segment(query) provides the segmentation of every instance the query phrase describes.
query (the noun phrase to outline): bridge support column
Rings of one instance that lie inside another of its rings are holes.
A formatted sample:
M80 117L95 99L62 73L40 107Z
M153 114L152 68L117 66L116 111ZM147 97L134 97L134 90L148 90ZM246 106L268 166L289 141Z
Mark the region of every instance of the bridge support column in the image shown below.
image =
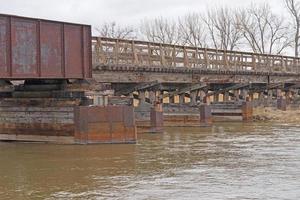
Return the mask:
M264 92L259 92L258 98L258 102L259 106L264 106L265 97Z
M242 113L243 121L252 121L253 117L253 106L252 102L246 101L245 100L242 104Z
M163 91L159 91L158 94L157 99L158 97L158 101L162 104L163 104L163 96L164 92Z
M74 112L74 123L75 127L74 138L76 143L83 144L108 143L136 143L137 138L136 131L136 126L134 118L134 108L131 106L76 106Z
M214 102L219 102L219 94L215 94L214 97Z
M150 115L151 127L150 132L153 133L159 133L163 132L163 109L162 104L156 104L152 109L151 107Z
M239 90L234 90L234 95L235 101L239 101L240 97L239 99Z
M286 99L286 103L289 104L290 103L291 91L290 90L286 91L286 95L285 93Z
M185 102L185 94L180 94L179 97L179 104L184 104Z
M200 102L202 103L206 100L204 100L206 96L206 95L205 91L201 90L199 92Z
M247 89L243 89L241 93L242 93L242 98L245 102L248 96L248 90Z
M230 92L225 92L224 95L224 99L223 100L224 102L228 102L230 100L229 93Z
M249 95L249 97L250 101L254 101L254 93L252 91Z
M297 98L298 96L298 90L294 89L292 91L292 98L293 100Z
M277 109L284 111L288 110L287 109L287 104L286 99L284 99L281 95L277 100Z
M277 89L276 92L277 99L281 98L282 96L282 90L281 89Z
M156 100L156 93L153 91L149 91L149 95L150 103L153 104L154 104L154 103Z
M139 91L139 105L142 103L146 102L146 100L145 91Z
M169 99L169 103L174 104L175 102L175 97L174 96L170 96Z
M201 105L200 106L200 125L203 126L211 126L212 124L212 114L211 105L203 104Z
M299 90L297 89L295 89L295 98L299 98Z
M193 92L190 92L190 105L192 106L197 104L197 93L199 92L195 91L191 91Z
M272 105L273 95L273 90L268 90L268 95L267 102L267 106L271 106Z

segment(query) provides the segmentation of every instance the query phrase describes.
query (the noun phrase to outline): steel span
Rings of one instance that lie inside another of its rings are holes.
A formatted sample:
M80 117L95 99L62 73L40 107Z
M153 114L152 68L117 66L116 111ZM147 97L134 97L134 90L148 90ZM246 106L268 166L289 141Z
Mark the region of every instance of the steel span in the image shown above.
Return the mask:
M0 79L14 80L15 79L83 79L92 77L91 33L91 26L87 25L77 24L47 20L6 15L0 14Z

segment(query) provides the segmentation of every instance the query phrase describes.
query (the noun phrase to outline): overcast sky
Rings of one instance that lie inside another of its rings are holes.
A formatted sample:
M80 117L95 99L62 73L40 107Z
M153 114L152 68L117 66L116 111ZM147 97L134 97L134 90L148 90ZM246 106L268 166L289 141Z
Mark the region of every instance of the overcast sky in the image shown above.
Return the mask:
M128 24L130 25L139 23L143 18L154 18L159 16L175 18L190 12L199 12L203 11L209 7L215 7L219 5L224 5L230 7L239 7L248 6L251 2L251 0L0 0L0 13L11 14L57 20L67 21L79 23L91 24L94 28L108 21L115 21L120 24ZM252 2L257 3L269 2L277 13L283 12L284 8L283 0L252 0Z

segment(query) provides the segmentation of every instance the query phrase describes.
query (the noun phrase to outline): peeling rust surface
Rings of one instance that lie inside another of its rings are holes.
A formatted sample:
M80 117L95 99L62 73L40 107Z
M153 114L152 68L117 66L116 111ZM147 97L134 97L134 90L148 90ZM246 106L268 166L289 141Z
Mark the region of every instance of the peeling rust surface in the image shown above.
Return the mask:
M31 76L37 76L37 36L36 31L37 27L36 23L28 20L24 20L14 19L12 22L12 72L13 76L17 77L24 76L24 77Z
M75 108L75 138L78 143L135 143L137 138L136 137L136 130L134 116L134 112L133 107L127 106L104 106L90 107L80 106Z
M42 26L44 27L41 31L41 66L44 66L41 71L41 76L46 77L46 76L51 77L63 77L63 73L62 68L63 68L62 57L62 37L61 33L62 25L48 22L42 22Z
M7 69L8 62L7 61L7 39L6 41L7 35L7 19L5 18L0 17L0 75L7 75L8 70Z
M0 78L5 79L65 79L83 79L92 77L91 56L91 27L87 25L73 24L69 23L29 18L5 15L0 14Z

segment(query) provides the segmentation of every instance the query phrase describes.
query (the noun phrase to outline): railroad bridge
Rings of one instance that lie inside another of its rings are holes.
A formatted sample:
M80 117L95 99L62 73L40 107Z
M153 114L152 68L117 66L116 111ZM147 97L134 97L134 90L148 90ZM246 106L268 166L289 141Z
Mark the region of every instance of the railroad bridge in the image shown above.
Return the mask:
M281 110L286 110L286 103L297 103L300 85L300 59L293 57L192 47L131 40L97 37L91 36L91 26L86 25L0 14L0 140L19 141L38 141L66 143L136 143L136 126L152 132L161 132L165 126L187 126L210 125L213 120L251 120L253 107L258 105L269 106L277 105Z
M220 95L223 95L223 99L241 99L248 97L252 99L256 93L257 98L262 98L267 95L269 99L284 95L288 98L298 94L300 76L300 59L295 57L254 53L237 51L231 51L203 48L139 41L98 37L93 37L92 41L93 59L93 76L98 82L111 83L117 95L130 95L140 99L145 99L145 91L157 94L163 99L169 97L169 102L174 102L174 96L178 96L182 104L188 98L191 103L195 104L197 100L203 101L203 98L207 97L214 96L214 101L218 101ZM139 92L140 98L135 92Z

